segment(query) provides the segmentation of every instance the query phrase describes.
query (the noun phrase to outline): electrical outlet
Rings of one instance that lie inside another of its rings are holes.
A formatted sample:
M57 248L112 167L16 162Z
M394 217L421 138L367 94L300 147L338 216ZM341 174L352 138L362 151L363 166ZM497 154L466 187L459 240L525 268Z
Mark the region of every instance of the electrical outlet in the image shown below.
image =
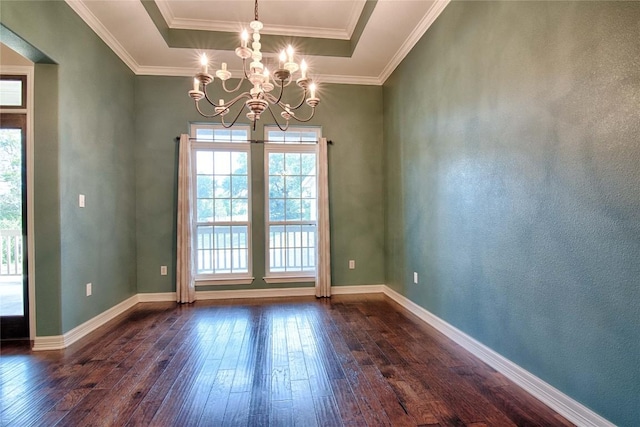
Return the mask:
M167 274L167 266L161 266L160 273L161 275L166 276Z
M355 269L355 260L349 260L349 269Z
M79 200L78 198L79 206L79 207L84 208L85 206L85 195L83 194L79 194Z
M92 283L87 283L86 286L86 296L91 296L92 294Z
M414 284L418 284L418 274L417 272L413 272L413 280Z

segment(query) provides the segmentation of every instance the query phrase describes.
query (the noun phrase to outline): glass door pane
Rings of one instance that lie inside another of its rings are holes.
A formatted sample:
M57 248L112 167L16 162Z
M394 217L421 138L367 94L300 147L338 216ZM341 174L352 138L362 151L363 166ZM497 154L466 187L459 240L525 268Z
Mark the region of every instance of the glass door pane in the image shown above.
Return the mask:
M22 114L0 114L0 303L1 339L28 337L28 304L26 266L26 205L25 201L26 177L25 157L26 137L26 116Z

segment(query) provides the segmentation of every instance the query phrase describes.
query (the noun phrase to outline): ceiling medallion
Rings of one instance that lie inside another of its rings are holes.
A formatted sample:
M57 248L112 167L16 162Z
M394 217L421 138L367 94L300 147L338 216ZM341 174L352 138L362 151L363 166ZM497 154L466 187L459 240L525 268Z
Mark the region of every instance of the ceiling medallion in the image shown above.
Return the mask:
M236 87L230 90L226 86L226 81L232 77L226 63L221 63L221 69L215 71L215 76L221 81L221 85L226 93L234 94L239 91L246 78L253 86L250 90L239 94L229 101L221 99L216 103L211 100L207 93L207 86L214 81L214 76L209 73L209 60L204 53L201 57L201 70L194 76L193 89L189 91L189 96L194 99L197 111L204 117L209 118L220 117L222 125L226 128L232 127L237 121L243 110L241 106L231 122L225 122L225 117L238 102L242 100L249 111L246 115L255 130L256 123L267 109L274 121L283 132L287 129L291 119L301 122L308 122L313 116L320 99L316 97L316 86L307 76L308 68L304 58L299 64L294 61L294 49L290 46L281 52L279 58L278 69L272 73L263 65L260 38L260 30L264 27L258 16L258 0L255 0L255 20L248 25L253 30L251 47L248 47L249 37L248 31L244 30L241 35L241 45L235 49L236 55L242 59L243 69L243 75ZM285 89L290 86L294 79L294 74L300 71L299 76L295 81L302 93L301 100L298 105L292 106L282 101ZM303 118L296 117L296 112L306 103L311 109L309 117ZM214 111L208 115L201 110L199 102L204 98ZM286 122L284 126L279 124L273 110L277 108L280 115ZM279 93L277 97L270 92L279 86Z

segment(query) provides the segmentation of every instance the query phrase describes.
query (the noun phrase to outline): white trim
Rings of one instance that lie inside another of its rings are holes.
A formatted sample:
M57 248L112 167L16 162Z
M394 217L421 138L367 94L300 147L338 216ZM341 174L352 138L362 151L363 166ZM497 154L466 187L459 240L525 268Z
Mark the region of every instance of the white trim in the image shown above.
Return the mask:
M420 39L451 0L435 0L432 6L385 67L379 76L363 76L318 74L314 79L321 83L365 85L383 85L386 80ZM136 75L176 76L193 77L193 68L140 65L135 59L120 43L81 0L64 0L103 41L130 69ZM162 8L161 1L157 1L158 6L166 21L170 22L173 18L168 20ZM230 71L235 75L242 75L242 70ZM206 29L211 30L210 25ZM306 35L311 35L307 31Z
M199 278L195 279L195 284L196 288L200 286L208 286L231 285L249 285L253 283L254 277L248 276L250 277L226 278Z
M158 9L163 17L166 24L170 27L172 22L176 19L172 9L168 1L160 0L156 0L155 2Z
M331 285L331 291L332 295L346 295L361 294L384 293L386 285L381 284L377 285L351 285L347 286Z
M314 74L314 80L321 84L341 84L368 85L381 86L384 82L381 77L369 76L334 75L329 74ZM178 67L154 66L137 66L135 69L130 67L136 75L164 76L187 77L193 78L194 72L194 68ZM233 76L241 76L243 72L241 69L235 70L229 69Z
M263 34L320 38L339 39L346 40L350 39L361 15L365 2L361 1L353 2L346 28L318 28L283 26L270 24L259 32ZM169 28L174 29L217 31L233 33L238 33L241 29L241 25L236 22L176 17L168 1L162 0L156 0L156 4L160 12Z
M62 349L67 347L74 343L121 314L135 306L138 302L138 295L134 295L87 321L69 331L61 336L55 336L35 337L33 351L53 350Z
M378 77L379 84L382 85L406 56L411 51L415 45L422 37L450 2L450 0L438 0L433 2L432 6L407 38L402 45L391 59Z
M238 299L249 298L264 298L281 297L304 296L315 296L315 287L300 287L298 288L283 288L261 289L224 290L218 291L196 291L196 300Z
M102 23L91 11L86 5L83 0L65 0L65 1L73 11L77 13L81 18L99 37L136 75L140 67L138 63L118 41Z
M163 76L190 77L193 79L194 73L194 68L179 67L159 66L148 66L139 66L136 71L132 69L136 75ZM237 75L234 70L229 70L233 75Z
M151 302L171 302L169 301L176 302L177 298L176 292L166 292L164 293L137 293L138 298L138 302L142 303Z
M58 350L66 348L64 337L63 335L58 335L56 336L46 336L40 337L36 336L34 339L34 344L32 348L33 351L41 351Z
M385 80L381 80L381 77L369 76L336 75L326 74L318 74L313 77L320 85L325 84L342 84L365 85L372 85L379 86L383 84ZM190 74L193 75L193 72Z
M270 24L259 31L261 35L272 35L329 39L346 40L350 40L350 35L346 29L322 28L288 26ZM239 33L241 28L240 24L233 22L201 19L181 18L173 18L170 22L167 21L169 28L183 30L192 30L215 31L231 33ZM159 6L161 2L156 2Z
M524 369L518 365L436 316L417 304L387 286L384 286L384 293L393 300L456 343L515 383L527 392L570 421L581 427L615 427L615 425L591 410Z
M263 277L264 282L268 284L289 283L315 283L315 276L278 276L274 275L272 276L267 276Z
M34 80L35 74L33 66L26 69L27 81L27 142L26 146L27 200L27 241L28 279L29 327L29 334L31 340L35 339L36 333L36 298L35 247L35 229L34 196L34 124L34 90L35 84Z
M100 314L63 335L35 337L33 351L59 350L67 347L119 315L132 308L138 303L155 302L176 302L176 292L167 292L163 293L139 293ZM196 291L196 300L205 300L287 297L296 296L315 296L315 287L287 288L255 289L209 291ZM332 288L334 294L350 294L379 293L384 291L385 285L358 285L354 286L336 286Z
M332 294L337 295L375 293L383 293L423 321L431 326L515 383L527 392L576 425L586 427L615 427L615 425L588 408L496 352L428 311L384 284L372 285L332 286ZM53 336L35 337L33 351L39 351L63 349L141 302L176 301L176 292L166 293L141 293L133 296L63 335ZM207 300L304 296L315 296L315 287L302 287L300 288L253 289L217 291L204 291L196 292L197 300Z

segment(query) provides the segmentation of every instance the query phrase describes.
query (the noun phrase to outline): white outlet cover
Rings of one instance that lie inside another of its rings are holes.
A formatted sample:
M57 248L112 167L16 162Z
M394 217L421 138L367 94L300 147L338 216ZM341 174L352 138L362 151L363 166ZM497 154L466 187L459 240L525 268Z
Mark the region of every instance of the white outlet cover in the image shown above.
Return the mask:
M92 283L87 283L86 286L86 296L91 296L92 294Z
M79 207L84 208L85 206L85 195L83 194L79 194Z
M161 267L160 271L161 275L167 275L167 266L161 266Z
M349 260L349 269L355 269L355 260Z
M416 272L413 273L413 278L414 284L418 284L418 273Z

